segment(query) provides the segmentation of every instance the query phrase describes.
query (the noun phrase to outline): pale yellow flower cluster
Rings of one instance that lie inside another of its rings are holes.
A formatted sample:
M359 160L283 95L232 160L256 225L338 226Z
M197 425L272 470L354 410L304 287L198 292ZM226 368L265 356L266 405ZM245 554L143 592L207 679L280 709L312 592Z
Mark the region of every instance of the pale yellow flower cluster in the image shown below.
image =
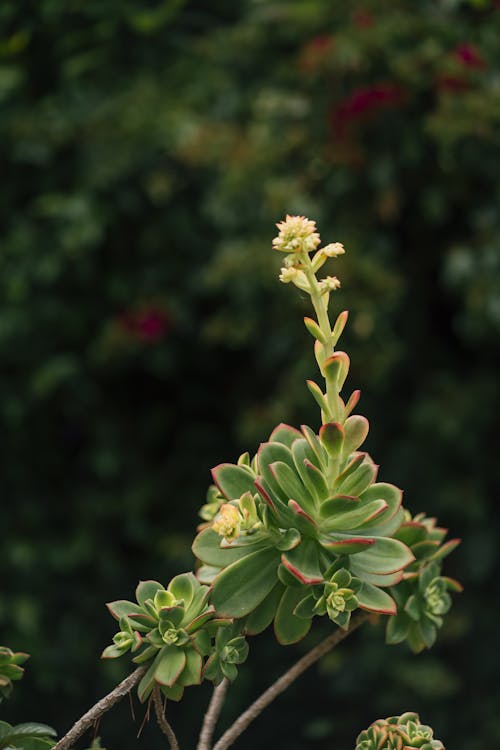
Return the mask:
M333 291L340 288L341 284L339 279L334 276L328 276L323 279L319 281L319 287L322 294Z
M223 504L220 509L218 516L212 526L213 530L229 542L233 541L239 537L241 528L241 523L242 519L238 510L234 505L228 504Z
M279 235L272 242L274 249L288 254L292 253L307 252L312 252L317 248L320 242L320 236L316 229L316 225L315 221L310 220L303 216L295 216L287 215L285 221L280 222L276 225L279 231Z

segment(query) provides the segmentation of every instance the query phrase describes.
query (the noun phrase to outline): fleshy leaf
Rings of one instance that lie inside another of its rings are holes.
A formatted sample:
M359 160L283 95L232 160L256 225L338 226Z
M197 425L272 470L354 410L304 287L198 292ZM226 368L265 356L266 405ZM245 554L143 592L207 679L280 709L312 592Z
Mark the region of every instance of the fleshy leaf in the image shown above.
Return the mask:
M255 476L251 469L245 466L224 463L215 467L212 471L213 480L219 489L226 498L230 500L239 499L241 495L248 491L253 493Z
M319 541L322 546L338 555L353 555L365 551L374 544L376 540L374 538L364 537L339 538L339 535L335 535L334 539L324 536Z
M195 539L192 546L193 554L206 565L223 568L248 555L252 550L247 547L228 547L221 549L220 545L221 541L221 537L209 527L200 532ZM258 538L256 537L256 549L259 545Z
M408 547L397 540L385 538L377 538L374 545L362 552L353 559L352 569L355 574L364 572L365 571L378 574L386 574L393 573L404 568L415 560L414 556Z
M302 639L310 629L312 620L308 620L295 616L294 611L299 602L303 600L307 590L303 587L298 588L287 588L284 593L279 604L276 615L274 625L275 634L278 642L284 645L294 643Z
M293 549L282 554L281 559L282 564L302 583L309 583L307 584L319 583L323 581L323 576L319 567L318 552L315 543L305 538L300 545Z
M295 440L302 437L300 431L293 427L283 423L280 423L272 432L269 438L269 442L276 442L281 443L290 448Z
M178 648L174 646L167 646L159 652L159 654L154 663L155 667L154 677L157 682L163 685L172 686L183 671L186 664L186 653L182 648Z
M141 581L138 585L136 589L136 598L140 605L144 605L144 602L149 599L154 599L156 592L160 590L164 590L164 586L158 582L151 580L146 581Z
M369 430L369 424L367 419L360 415L353 415L347 419L344 425L345 435L343 451L343 455L346 457L361 446L366 438Z
M342 425L336 422L334 422L325 424L320 428L319 435L321 442L327 451L332 456L338 456L341 452L344 439L344 430Z
M371 584L364 583L356 594L360 608L383 614L394 615L397 611L396 604L390 595L381 589Z
M255 610L248 616L245 625L245 632L250 635L257 635L268 627L274 619L276 612L284 590L283 584L278 583Z
M130 602L126 600L118 600L111 602L107 603L106 606L114 618L118 620L123 617L126 617L133 614L143 614L141 607L134 603Z
M246 616L256 608L261 603L274 587L277 581L277 569L279 562L279 552L274 549L267 548L252 553L234 563L219 574L214 583L211 600L216 609L218 614L224 617L233 617L238 618Z

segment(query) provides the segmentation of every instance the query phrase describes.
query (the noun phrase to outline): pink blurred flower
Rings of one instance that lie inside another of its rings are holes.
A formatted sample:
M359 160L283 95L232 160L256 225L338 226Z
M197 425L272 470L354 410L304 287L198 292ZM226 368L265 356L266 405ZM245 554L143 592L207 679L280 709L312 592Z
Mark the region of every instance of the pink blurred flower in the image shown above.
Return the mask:
M454 55L459 62L465 66L471 68L481 69L486 67L486 62L485 60L477 48L471 44L467 43L462 43L455 48Z
M337 136L343 136L348 126L354 122L362 119L381 109L398 106L403 102L404 92L399 86L389 83L380 83L372 86L357 89L339 103L333 110L331 116L332 125Z
M153 307L146 307L133 311L126 311L119 316L118 322L120 327L129 337L138 341L152 343L164 337L171 327L171 322L165 311L159 308Z

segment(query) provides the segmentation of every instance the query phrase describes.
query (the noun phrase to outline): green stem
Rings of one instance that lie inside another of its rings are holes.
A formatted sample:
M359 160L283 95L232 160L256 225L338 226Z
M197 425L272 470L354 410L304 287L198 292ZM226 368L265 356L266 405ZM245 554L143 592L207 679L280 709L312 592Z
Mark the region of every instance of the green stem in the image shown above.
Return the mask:
M332 330L328 313L329 294L322 294L309 255L305 254L303 265L304 272L309 283L311 300L317 317L317 321L326 343L322 344L324 355L322 362L318 362L321 371L322 365L333 353L335 349L332 338ZM332 382L325 377L325 391L328 413L324 414L324 422L340 422L339 392ZM332 488L338 473L338 459L333 456L329 456L326 476L328 485Z

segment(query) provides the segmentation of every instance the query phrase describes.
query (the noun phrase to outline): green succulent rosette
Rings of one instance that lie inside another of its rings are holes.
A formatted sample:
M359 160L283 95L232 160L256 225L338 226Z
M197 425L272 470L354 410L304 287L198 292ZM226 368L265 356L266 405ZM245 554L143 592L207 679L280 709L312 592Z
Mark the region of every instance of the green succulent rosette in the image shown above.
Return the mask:
M317 436L308 426L299 430L283 424L276 428L251 462L247 454L236 464L221 464L213 470L214 483L225 500L211 526L202 529L193 545L194 554L203 564L198 574L201 580L213 583L211 602L222 617L246 618L246 632L253 634L262 630L273 621L277 638L282 644L297 641L308 632L313 614L332 614L333 608L318 606L307 618L305 600L331 596L332 575L344 569L355 582L355 597L350 603L372 612L394 615L397 605L385 589L401 580L404 569L415 560L407 545L393 536L405 518L401 506L402 492L393 485L376 481L378 468L367 453L358 451L368 432L368 421L360 415L349 416L348 405L343 422L323 424ZM340 618L347 627L349 617Z
M225 678L233 682L238 675L238 670L237 665L241 664L247 659L249 651L249 647L245 637L241 634L238 622L232 625L224 627L222 626L217 629L213 651L207 660L204 669L204 677L218 685Z
M217 625L227 623L214 620L216 610L208 603L209 587L201 584L191 572L175 576L166 589L157 581L142 581L136 589L137 603L121 600L107 604L112 615L119 621L120 631L114 636L112 644L103 650L102 658L117 658L129 651L135 654L133 661L137 664L150 664L138 687L139 699L143 702L148 698L156 683L167 698L177 701L181 699L185 687L201 683L204 657L210 655L212 648L212 639Z
M413 748L420 748L420 750L445 750L444 745L438 740L434 739L431 727L421 724L418 714L412 712L408 712L401 715L375 721L368 729L361 732L357 739L355 750L409 750Z
M450 610L452 603L450 592L461 592L463 587L455 579L441 575L442 562L460 543L459 538L445 541L447 530L436 525L436 519L420 514L413 518L406 513L405 521L395 535L409 546L415 556L415 561L406 569L402 580L390 591L398 606L397 613L388 619L386 631L386 640L390 645L406 641L411 649L416 653L432 646L436 640L438 631L443 625L444 617Z
M24 673L24 669L21 665L29 658L28 654L20 652L15 653L9 647L0 646L0 703L11 695L13 688L13 683L21 679Z

